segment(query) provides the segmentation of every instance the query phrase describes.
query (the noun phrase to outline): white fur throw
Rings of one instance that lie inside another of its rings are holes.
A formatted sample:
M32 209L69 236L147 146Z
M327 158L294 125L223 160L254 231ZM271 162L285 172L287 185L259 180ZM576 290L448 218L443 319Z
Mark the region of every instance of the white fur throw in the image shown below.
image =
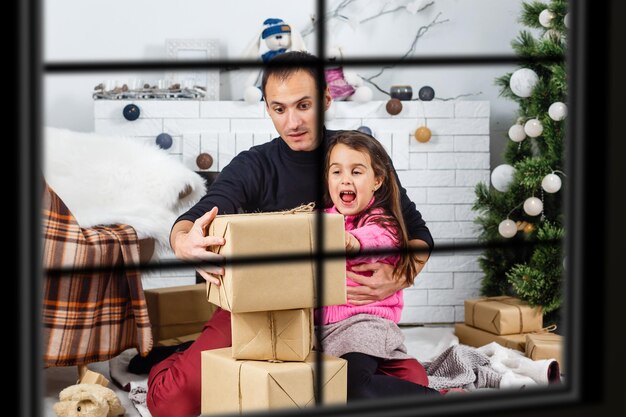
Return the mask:
M202 177L171 157L158 147L127 137L78 132L48 127L44 130L43 151L44 176L48 184L61 198L83 228L114 223L128 224L136 230L139 238L152 237L157 241L155 255L159 256L169 252L169 233L176 218L199 200L207 190ZM180 200L179 193L191 189L190 193Z

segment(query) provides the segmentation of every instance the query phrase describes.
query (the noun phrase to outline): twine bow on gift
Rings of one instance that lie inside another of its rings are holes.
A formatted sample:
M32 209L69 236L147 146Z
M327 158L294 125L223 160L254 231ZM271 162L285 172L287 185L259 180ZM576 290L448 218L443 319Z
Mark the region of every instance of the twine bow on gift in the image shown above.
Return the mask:
M242 414L242 397L241 376L242 369L243 365L246 361L236 361L239 362L238 367L237 377L238 385L238 404L239 414Z
M283 214L287 214L304 213L313 212L315 207L315 202L309 202L311 203L301 205L292 209L281 212Z
M270 333L270 337L271 351L272 359L267 360L270 362L277 363L284 362L277 359L277 350L276 352L277 340L275 317L273 312L269 311L267 313L268 325Z
M554 332L557 328L557 326L556 324L552 324L552 325L545 327L536 331L530 332L530 334L535 334L550 333Z
M555 323L551 325L543 328L536 332L528 333L528 335L532 335L538 336L545 335L552 335L552 332L556 330L557 326ZM561 342L560 340L551 340L539 339L541 342L553 345L557 345L560 346ZM532 358L538 346L536 343L532 343L532 346L530 350L527 354L528 357ZM527 335L526 341L527 339L527 346L529 342L528 336Z
M518 311L519 315L519 321L520 327L518 333L524 333L524 325L523 312L521 308L518 304L507 302L504 300L515 299L514 297L504 297L497 299L489 298L477 301L473 306L472 311L472 326L474 326L475 320L476 308L478 304L486 302L498 302L515 307ZM494 323L494 325L498 331L500 331Z

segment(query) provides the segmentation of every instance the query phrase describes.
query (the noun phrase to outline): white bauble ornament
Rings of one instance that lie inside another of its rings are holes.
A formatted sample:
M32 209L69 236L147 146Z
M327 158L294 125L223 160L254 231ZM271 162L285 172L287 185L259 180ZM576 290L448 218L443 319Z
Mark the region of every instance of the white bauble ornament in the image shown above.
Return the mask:
M330 105L324 114L325 120L326 121L330 121L334 119L336 111L335 112L335 107L333 104L333 102L332 101Z
M555 193L561 189L562 183L560 177L552 173L545 176L542 181L541 185L544 190L549 193Z
M256 87L252 86L250 86L245 89L244 94L244 99L247 103L252 104L258 103L261 101L262 97L262 93L260 89Z
M506 192L509 188L514 176L515 172L515 168L507 164L503 164L498 166L492 171L491 178L491 183L495 189L501 192Z
M533 89L539 79L536 73L531 69L526 68L522 68L515 71L512 75L510 79L510 87L514 94L518 96L523 98L530 97Z
M537 137L541 135L543 131L543 126L541 122L537 119L530 119L525 123L524 128L525 133L530 137L534 137L533 138Z
M548 110L549 115L552 120L558 121L563 120L567 115L567 105L564 103L560 102L556 102L552 104L551 104Z
M506 238L510 238L516 235L517 231L517 227L516 223L509 219L506 219L501 222L498 227L498 230L501 235Z
M357 88L353 94L347 100L364 103L372 100L373 94L372 90L368 87L366 86L362 86Z
M540 13L539 17L539 21L542 26L547 28L551 26L552 24L553 19L556 17L555 13L547 9L545 9Z
M526 199L523 205L523 208L526 213L531 216L535 216L541 213L543 209L543 205L542 201L538 198L534 197L529 197L531 198Z
M526 137L526 134L524 130L524 126L520 124L516 124L512 126L511 127L508 132L508 135L511 140L515 142L519 142L523 141Z
M569 13L566 13L564 17L564 23L565 27L569 28Z
M561 36L560 32L554 29L548 29L543 35L543 39L547 40L551 40L555 42L559 42L561 38Z

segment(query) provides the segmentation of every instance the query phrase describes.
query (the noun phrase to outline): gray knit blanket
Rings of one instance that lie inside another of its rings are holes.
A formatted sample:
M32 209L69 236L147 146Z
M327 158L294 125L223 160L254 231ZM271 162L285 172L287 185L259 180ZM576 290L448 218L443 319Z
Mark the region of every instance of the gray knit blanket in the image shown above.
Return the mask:
M490 365L490 358L474 348L464 345L454 345L447 349L431 362L424 362L423 364L429 377L429 387L438 390L446 388L454 388L459 387L470 390L481 388L499 388L502 375L494 370Z

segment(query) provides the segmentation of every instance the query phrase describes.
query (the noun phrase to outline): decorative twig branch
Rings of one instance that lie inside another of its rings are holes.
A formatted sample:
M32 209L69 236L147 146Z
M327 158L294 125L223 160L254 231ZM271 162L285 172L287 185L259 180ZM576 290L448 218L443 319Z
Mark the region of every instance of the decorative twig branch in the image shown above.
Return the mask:
M438 22L437 20L441 14L441 12L435 16L432 22L427 25L420 27L415 36L412 43L410 49L399 59L402 60L406 58L414 52L416 46L418 41L423 35L427 33L430 28L436 25L445 23L449 22L449 18ZM395 67L395 64L382 67L380 71L376 74L368 78L362 77L366 81L371 81L381 75L385 70L390 69Z
M359 0L343 0L335 9L328 12L324 17L324 18L327 23L333 19L337 19L348 22L350 19L341 12L351 4ZM393 13L406 8L406 6L399 6L394 9L386 10L382 10L376 14L366 18L360 21L359 24L361 24L387 14ZM303 37L305 37L313 33L316 28L315 24L316 20L315 16L311 16L311 21L309 25L300 32ZM433 5L435 1L431 1L420 8L415 12L420 12Z
M482 91L478 91L480 92L461 94L454 97L448 98L435 98L435 99L443 101L447 101L456 100L461 97L465 97L476 96L483 94L483 92ZM413 99L416 100L420 100L418 99Z
M345 16L340 14L343 9L352 3L357 0L343 0L335 9L328 12L324 17L325 21L328 22L334 18L338 18L345 21L349 19ZM316 16L311 16L311 21L310 25L303 29L301 32L302 37L305 37L309 35L314 32L316 28L315 24L316 20Z
M382 11L377 14L360 21L359 23L361 24L373 19L381 16L386 14L393 13L397 11L402 9L406 9L406 6L398 6L397 8L385 11ZM434 1L431 1L420 8L415 12L420 12L433 5L434 5Z

